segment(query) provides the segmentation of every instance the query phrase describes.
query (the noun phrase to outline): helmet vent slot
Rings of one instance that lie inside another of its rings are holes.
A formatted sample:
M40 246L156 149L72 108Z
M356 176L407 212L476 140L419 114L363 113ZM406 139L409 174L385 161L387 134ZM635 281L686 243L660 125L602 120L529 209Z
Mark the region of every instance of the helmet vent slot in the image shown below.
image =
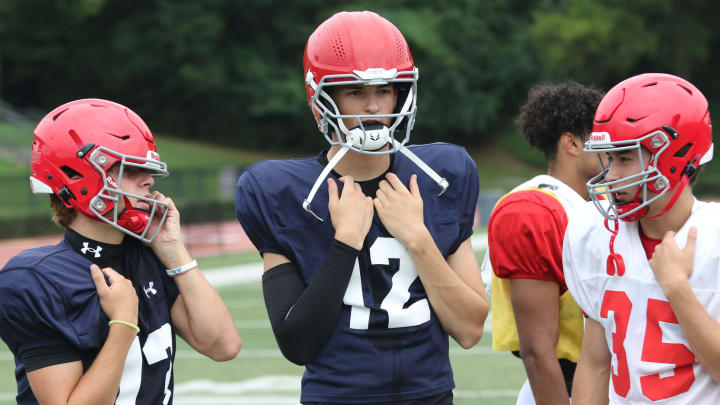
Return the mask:
M658 82L651 82L653 83L649 83L642 86L643 87L649 87L654 86L658 84Z
M642 116L644 117L634 118L627 118L627 121L633 123L641 120L647 117L648 116Z
M692 90L686 87L679 83L677 83L678 86L684 90L690 95L692 96L693 94Z
M685 156L689 150L693 145L693 143L687 143L679 150L672 156L681 158Z
M108 132L107 134L120 139L122 140L126 140L130 138L130 136L128 135L119 135L111 133Z
M65 112L70 108L66 109L65 109L59 112L51 118L55 121Z
M62 166L61 169L68 178L74 180L83 178L83 177L80 173L68 166Z

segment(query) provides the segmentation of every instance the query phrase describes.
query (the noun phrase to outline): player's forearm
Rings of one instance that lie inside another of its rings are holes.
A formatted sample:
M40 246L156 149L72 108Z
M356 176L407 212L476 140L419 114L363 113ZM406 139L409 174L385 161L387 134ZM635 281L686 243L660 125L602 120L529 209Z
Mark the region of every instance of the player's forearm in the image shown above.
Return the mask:
M406 247L410 253L414 264L433 308L445 330L464 348L469 348L475 345L482 337L484 324L489 308L487 298L469 287L453 270L436 246L429 232L425 231L410 241Z
M266 271L263 276L263 292L267 309L274 335L283 355L290 361L299 365L307 364L322 347L335 328L342 309L345 292L352 274L354 265L360 252L338 240L334 240L325 259L315 274L310 284L306 286L295 264L290 262L279 265Z
M678 283L671 288L667 288L665 292L674 313L689 344L691 349L705 371L709 373L715 380L720 382L720 348L717 344L720 339L720 324L709 315L707 311L698 300L689 284L685 283Z
M610 373L609 363L604 367L594 367L588 364L584 364L582 358L577 367L573 381L572 398L573 403L583 405L607 405L609 401L608 396Z
M175 278L176 284L180 292L187 317L188 326L185 334L189 333L194 347L197 351L217 361L226 361L235 357L240 348L241 340L231 315L218 293L212 287L202 273L197 269L185 273Z
M555 355L555 347L550 347L545 350L540 351L537 355L532 351L529 353L522 353L522 358L532 389L534 398L537 405L569 404L569 398L563 374L559 363Z
M110 327L108 337L94 361L78 382L67 401L67 405L96 404L114 404L118 391L128 353L137 335L133 329L125 325L115 324Z

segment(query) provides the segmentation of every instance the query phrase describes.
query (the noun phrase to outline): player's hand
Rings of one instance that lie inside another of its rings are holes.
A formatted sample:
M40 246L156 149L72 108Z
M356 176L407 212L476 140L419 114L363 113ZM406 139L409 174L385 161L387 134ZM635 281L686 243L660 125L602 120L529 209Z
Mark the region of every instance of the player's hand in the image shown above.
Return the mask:
M381 221L390 234L402 244L407 247L413 237L424 235L425 229L423 211L423 203L417 181L417 175L411 175L408 189L394 173L388 173L385 179L380 182L376 197L373 201Z
M687 243L684 249L680 249L674 240L675 232L669 231L666 233L661 243L656 246L649 264L654 274L656 279L663 289L670 288L688 280L693 270L694 253L697 236L697 228L692 226L688 233Z
M180 214L171 198L165 196L158 191L154 191L151 198L167 204L167 208L158 204L155 215L153 217L147 235L152 235L156 230L164 212L167 210L167 215L163 224L154 239L149 245L161 261L169 268L173 268L184 264L190 261L189 256L182 240L180 220Z
M121 275L111 268L105 268L101 269L93 263L90 267L91 275L96 287L102 310L110 320L121 320L136 324L138 320L138 297L132 282Z
M335 239L348 245L358 250L362 248L365 237L369 231L374 214L372 198L365 195L360 188L359 184L355 183L351 176L343 176L340 180L344 185L341 195L338 197L338 186L332 178L328 178L328 191L329 201L328 205L332 223L335 230Z

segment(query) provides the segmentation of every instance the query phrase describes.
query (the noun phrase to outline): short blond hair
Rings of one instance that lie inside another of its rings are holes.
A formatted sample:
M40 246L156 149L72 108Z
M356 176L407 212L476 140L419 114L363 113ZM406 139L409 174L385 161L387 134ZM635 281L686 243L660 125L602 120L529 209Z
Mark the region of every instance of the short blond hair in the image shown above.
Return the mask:
M57 195L51 193L50 198L50 206L53 212L52 220L58 225L66 229L73 221L77 216L77 211L72 208L67 208Z

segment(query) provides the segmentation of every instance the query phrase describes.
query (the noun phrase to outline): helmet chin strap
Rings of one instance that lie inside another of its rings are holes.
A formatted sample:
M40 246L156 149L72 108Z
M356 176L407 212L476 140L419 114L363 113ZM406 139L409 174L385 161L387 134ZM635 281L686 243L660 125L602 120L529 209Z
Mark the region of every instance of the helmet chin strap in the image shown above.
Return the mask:
M302 207L317 219L321 221L324 221L310 209L310 205L321 184L331 171L350 149L348 146L343 145L342 147L328 163L317 178L308 196L303 202ZM390 136L388 141L377 149L384 147L388 142L392 142L394 146L400 148L397 150L407 157L436 182L441 188L439 195L443 194L449 185L448 181L440 176L416 155ZM352 138L347 140L354 141ZM387 130L387 127L383 127Z
M342 147L329 162L322 171L316 180L307 198L304 200L302 205L304 209L320 221L324 221L320 217L315 214L309 207L315 195L321 184L331 171L337 164L344 155L349 151L349 147Z
M607 258L606 267L607 265L606 271L608 275L612 276L616 274L619 276L623 276L625 272L625 267L623 258L619 253L615 253L614 248L614 243L618 234L619 226L619 222L617 219L613 220L614 224L614 228L610 228L609 219L605 217L604 224L607 230L611 232L611 235L609 243L609 249L610 253Z

